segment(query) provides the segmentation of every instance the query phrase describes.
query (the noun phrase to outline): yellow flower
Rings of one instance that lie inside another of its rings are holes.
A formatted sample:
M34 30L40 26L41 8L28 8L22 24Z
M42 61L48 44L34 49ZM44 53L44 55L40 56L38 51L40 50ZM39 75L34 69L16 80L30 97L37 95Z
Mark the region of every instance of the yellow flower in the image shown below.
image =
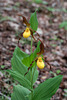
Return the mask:
M23 34L24 39L25 38L28 38L31 34L30 29L27 27Z
M44 61L43 63L42 57L39 57L37 61L37 66L41 69L43 69L45 66Z

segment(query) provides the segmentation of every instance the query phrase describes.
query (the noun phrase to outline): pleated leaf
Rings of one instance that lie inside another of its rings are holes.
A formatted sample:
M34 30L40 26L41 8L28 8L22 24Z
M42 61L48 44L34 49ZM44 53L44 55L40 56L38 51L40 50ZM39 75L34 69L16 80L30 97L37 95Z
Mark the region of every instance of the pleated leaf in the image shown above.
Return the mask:
M8 70L8 71L15 80L17 81L23 86L29 89L31 89L31 82L28 80L22 75L17 72L12 70Z
M33 85L35 83L38 77L38 71L36 66L36 69L34 65L32 72L32 75L34 72L33 81ZM35 73L34 71L35 68Z
M11 60L12 68L13 70L18 72L23 75L27 72L27 68L22 62L16 54L14 54L12 59Z
M36 11L32 14L31 13L30 22L31 28L36 31L38 27L38 22L37 18Z
M62 75L58 75L60 76L57 76L53 78L47 80L39 85L34 91L34 95L32 100L49 100L56 92L59 87L60 84L62 80Z
M16 50L18 49L15 49L13 56L12 60L11 58L12 70L17 72L18 73L24 76L24 74L28 71L28 67L23 64L20 56L18 54L18 56L16 55L22 51L18 51L20 50L19 48L17 52ZM31 80L30 76L31 77L30 71L25 75L25 79L26 78L30 81ZM27 60L24 62L27 63ZM15 54L15 52L16 52L16 53ZM22 56L23 56L23 55L22 54Z
M33 53L30 55L29 55L26 57L22 59L22 63L26 66L29 67L33 60Z
M29 96L30 92L28 89L23 87L24 86L16 85L18 86L14 86L13 92L11 98L11 100L29 100Z
M20 59L22 59L27 56L29 55L24 52L18 47L16 47L14 51L13 55L17 55Z

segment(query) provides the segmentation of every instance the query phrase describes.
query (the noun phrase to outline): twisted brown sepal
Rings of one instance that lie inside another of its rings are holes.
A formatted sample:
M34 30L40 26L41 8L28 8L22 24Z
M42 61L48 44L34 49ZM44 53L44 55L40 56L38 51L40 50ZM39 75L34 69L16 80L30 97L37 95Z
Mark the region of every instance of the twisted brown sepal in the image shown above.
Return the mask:
M36 41L37 41L33 34L33 30L30 28L32 38Z
M39 56L44 53L44 46L43 42L39 39L41 43L40 46L40 52L36 54Z
M22 14L18 14L19 17L20 15L23 19L23 23L25 23L27 27L30 27L30 25L27 20Z

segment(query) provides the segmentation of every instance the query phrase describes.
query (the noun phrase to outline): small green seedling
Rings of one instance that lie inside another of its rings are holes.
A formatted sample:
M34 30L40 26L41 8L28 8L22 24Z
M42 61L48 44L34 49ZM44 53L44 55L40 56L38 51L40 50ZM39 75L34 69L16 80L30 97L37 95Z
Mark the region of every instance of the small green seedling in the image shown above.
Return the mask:
M56 73L59 74L61 73L61 70L56 70Z

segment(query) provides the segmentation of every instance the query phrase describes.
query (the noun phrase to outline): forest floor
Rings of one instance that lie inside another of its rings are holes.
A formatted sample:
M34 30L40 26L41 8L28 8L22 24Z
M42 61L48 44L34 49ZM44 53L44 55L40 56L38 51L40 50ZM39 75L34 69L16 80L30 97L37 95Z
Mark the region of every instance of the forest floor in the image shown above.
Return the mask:
M59 28L59 26L63 20L67 20L66 13L67 12L56 10L55 12L55 9L59 9L63 8L67 9L67 2L65 2L63 3L63 7L58 5L59 4L55 1L56 2L50 2L50 0L44 0L48 2L46 4L42 3L40 4L31 2L31 0L28 1L24 0L0 0L0 100L6 100L10 99L10 94L12 91L14 82L13 81L9 74L6 72L4 71L7 69L11 69L11 58L12 58L15 47L18 46L18 37L20 33L22 33L25 28L25 27L21 21L22 20L18 17L18 13L20 13L27 18L28 21L30 18L31 13L32 13L36 10L34 9L38 9L37 13L38 23L39 23L37 32L40 34L40 38L43 42L46 47L44 50L45 50L44 56L46 56L48 60L48 62L52 65L51 69L50 71L50 66L46 64L45 68L41 70L37 69L39 70L39 75L38 79L35 84L35 85L40 83L44 81L48 78L51 78L57 75L61 74L63 75L63 79L61 84L58 90L54 96L53 96L51 100L67 100L67 64L67 49L66 30L63 29L65 28ZM20 48L27 53L30 54L30 39L29 37L26 41L22 36L22 40L20 40ZM34 41L33 43L33 51L34 51L36 47L36 43ZM54 9L48 8L50 7L54 7ZM9 99L6 99L7 98Z

